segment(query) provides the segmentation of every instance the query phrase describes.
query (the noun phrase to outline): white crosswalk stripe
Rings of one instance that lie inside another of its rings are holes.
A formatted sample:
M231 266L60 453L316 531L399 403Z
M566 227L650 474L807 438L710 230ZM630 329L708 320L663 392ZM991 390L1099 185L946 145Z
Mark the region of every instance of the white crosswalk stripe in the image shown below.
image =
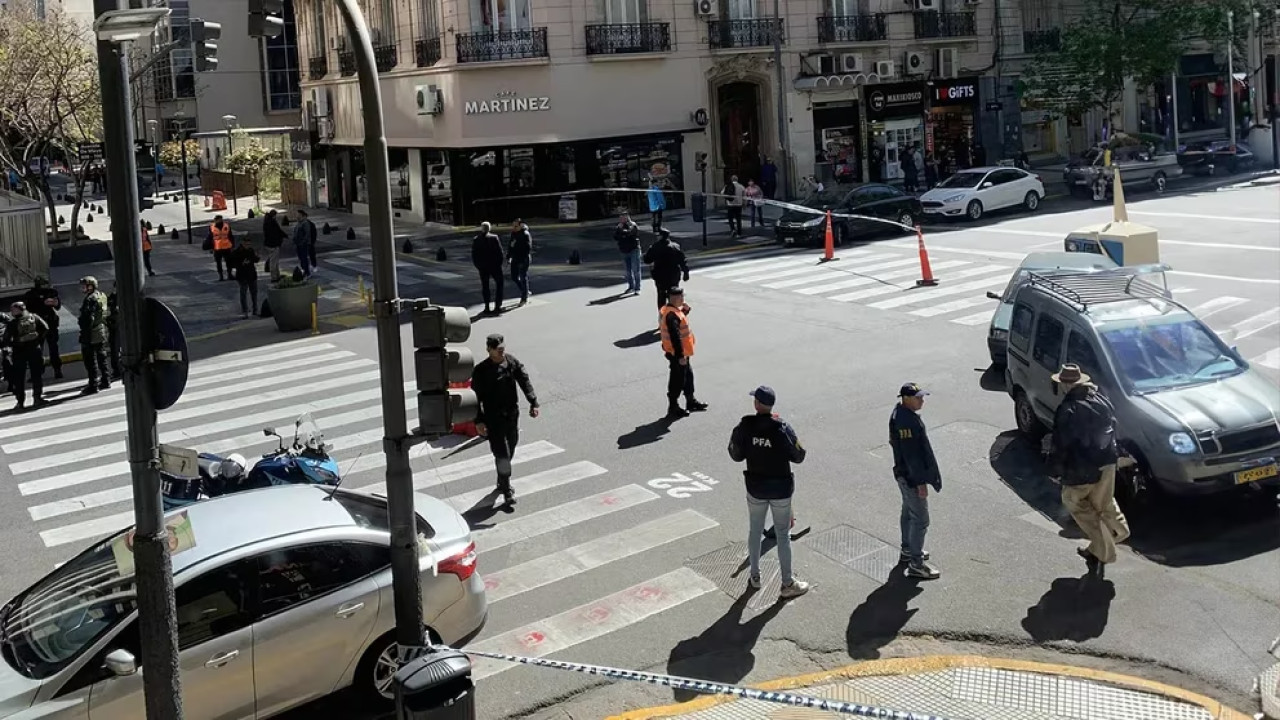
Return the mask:
M995 310L985 310L974 314L952 319L951 322L957 324L969 326L982 325L989 324ZM995 302L989 300L988 298L988 302Z
M940 286L922 289L917 293L906 295L875 303L870 306L879 309L888 309L916 303L932 301L938 298L995 288L1003 286L1007 281L1002 277L991 277L957 285ZM958 309L966 309L970 306L965 306Z
M911 293L895 300L902 300L899 304L909 304L919 301L927 295L941 291L951 293L959 286L941 283L937 286L930 288L917 288L892 284L827 298L839 302L849 302L898 293ZM948 275L948 280L953 280L1005 271L1008 269L997 266L980 266L962 269ZM982 287L999 281L995 278L984 279ZM883 303L875 303L873 307L884 308Z
M984 296L965 298L912 311L911 314L922 317L931 317L952 312L964 310L979 306L988 305L994 301Z
M1260 365L1268 368L1280 370L1280 347L1270 349L1265 353L1254 358L1250 362L1254 364Z
M1249 302L1243 298L1227 296L1214 298L1206 302L1190 308L1191 312L1202 320L1206 320L1216 314L1237 306Z
M1232 329L1236 332L1236 340L1240 340L1262 332L1268 329L1280 324L1280 308L1272 308L1264 312L1253 316L1232 325Z

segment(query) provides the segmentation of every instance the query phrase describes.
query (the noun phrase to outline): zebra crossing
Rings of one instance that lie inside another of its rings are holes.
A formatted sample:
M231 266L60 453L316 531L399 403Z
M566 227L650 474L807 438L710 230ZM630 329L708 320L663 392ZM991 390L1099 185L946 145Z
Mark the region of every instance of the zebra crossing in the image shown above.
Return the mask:
M474 649L542 657L604 637L718 590L716 583L682 566L691 542L715 548L724 543L716 521L686 505L673 507L680 495L667 491L672 479L631 479L550 440L525 440L512 460L520 501L516 513L489 518L494 464L485 442L460 436L449 436L411 449L414 488L446 501L464 516L478 511L485 520L471 520L491 609L489 625L473 644ZM251 460L276 442L262 433L264 425L287 427L298 414L310 411L339 463L344 488L385 493L377 362L314 337L273 346L233 353L191 365L189 391L176 406L160 414L160 441L210 453L238 452ZM50 405L37 413L0 416L0 455L43 550L39 563L52 568L92 542L132 524L130 469L124 458L126 430L122 391L118 385L111 390ZM477 663L473 675L480 681L506 672L514 666L486 661ZM544 617L528 617L523 600L542 591L541 598ZM682 545L673 562L653 554L669 552L674 542ZM75 393L77 382L51 387L54 393ZM411 411L415 386L411 381L403 386ZM609 567L586 582L573 578ZM634 562L648 553L649 571ZM601 577L618 578L611 588Z
M775 249L737 253L727 263L723 257L693 261L693 276L771 291L781 291L838 303L854 303L876 310L891 310L922 318L938 318L960 326L986 326L992 318L996 303L985 295L988 291L1002 293L1022 256L1016 253L958 249L941 253L931 262L932 271L944 281L933 287L914 286L921 273L915 243L888 242L869 247L838 251L839 262L819 263L820 250ZM1227 341L1238 346L1243 356L1253 364L1280 371L1280 310L1272 303L1227 295L1212 297L1202 288L1173 286L1174 296ZM958 253L960 260L948 257Z
M364 278L364 288L371 290L373 286L372 251L341 250L324 254L318 258L317 277L323 289L333 288L340 292L357 293L360 278ZM396 259L396 264L398 284L402 293L410 294L410 288L438 288L443 284L454 284L465 279L463 274L445 269L444 265L436 266Z

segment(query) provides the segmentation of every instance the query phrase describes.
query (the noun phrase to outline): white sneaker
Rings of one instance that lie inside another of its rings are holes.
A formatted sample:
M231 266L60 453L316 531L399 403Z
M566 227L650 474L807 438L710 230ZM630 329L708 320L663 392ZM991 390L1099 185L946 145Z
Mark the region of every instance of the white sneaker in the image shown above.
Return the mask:
M749 577L748 583L749 587L753 589L758 590L762 588L762 582L759 576L753 575Z
M798 597L808 592L810 586L806 582L798 580L794 580L791 584L782 586L780 593L780 599L789 599Z

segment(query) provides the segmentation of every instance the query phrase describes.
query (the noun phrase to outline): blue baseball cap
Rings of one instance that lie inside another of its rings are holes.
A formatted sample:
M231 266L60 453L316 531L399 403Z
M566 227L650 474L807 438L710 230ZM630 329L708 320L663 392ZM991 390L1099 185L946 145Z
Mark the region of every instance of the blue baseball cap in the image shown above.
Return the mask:
M772 408L776 402L776 392L770 387L761 385L748 394L761 404Z

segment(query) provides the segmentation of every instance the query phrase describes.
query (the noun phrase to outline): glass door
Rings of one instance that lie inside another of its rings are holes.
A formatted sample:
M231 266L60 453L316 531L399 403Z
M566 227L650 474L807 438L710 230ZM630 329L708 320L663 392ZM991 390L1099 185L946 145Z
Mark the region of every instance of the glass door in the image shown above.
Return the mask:
M606 24L635 24L645 22L647 13L646 0L606 0Z
M729 0L728 7L729 19L734 20L748 20L756 18L755 0Z
M529 7L528 0L472 0L472 12L474 21L479 23L479 30L494 32L499 31L509 31L530 28Z

